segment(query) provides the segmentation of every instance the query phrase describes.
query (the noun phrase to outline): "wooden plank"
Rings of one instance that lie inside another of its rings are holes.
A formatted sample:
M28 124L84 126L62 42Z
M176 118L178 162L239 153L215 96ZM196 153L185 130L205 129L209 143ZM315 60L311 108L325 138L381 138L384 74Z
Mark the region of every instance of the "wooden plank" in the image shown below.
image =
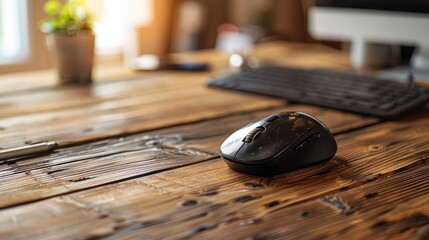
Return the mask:
M258 239L274 238L289 239L323 239L327 238L334 239L429 239L429 164L426 163L411 171L400 174L333 195L326 195L315 200L296 205L291 207L279 208L275 206L270 209L266 206L254 203L260 213L253 216L258 218L243 219L239 218L233 221L218 221L211 224L216 226L200 233L188 234L181 234L188 238L193 236L204 239L221 239L230 238L232 232L235 239L243 239L247 238ZM125 236L128 238L139 235L130 231L128 233L115 235L118 237Z
M28 92L43 89L49 89L56 88L58 83L56 69L52 68L39 70L19 72L4 74L0 74L0 96L13 94L19 92ZM121 79L141 78L149 76L156 76L163 72L137 72L132 70L128 67L119 59L115 60L94 63L93 76L93 80L95 84L102 82L113 81Z
M248 208L237 207L235 212L228 213L220 210L233 202L229 201L224 203L196 202L189 198L185 200L167 191L161 201L158 197L160 189L156 190L148 183L140 182L140 188L133 191L124 184L116 186L116 196L106 195L96 196L101 193L85 192L83 201L81 196L65 196L60 199L50 200L49 204L40 202L31 207L27 206L6 210L0 219L0 238L15 237L33 238L94 237L104 237L118 239L129 238L156 238L165 237L169 238L228 239L253 239L279 238L294 239L345 238L356 239L395 238L408 239L412 238L427 239L428 235L429 213L429 167L427 163L418 168L333 195L326 195L311 201L288 207L282 207L272 203L267 205L249 198ZM168 212L159 215L159 205L168 206L176 212L181 212L183 219ZM44 222L25 219L36 207L40 208L36 216ZM138 202L141 195L148 195L143 204ZM74 221L72 225L68 220L82 218L84 222ZM182 227L185 221L192 221L186 228ZM210 221L198 220L200 218L209 218ZM95 204L91 201L102 202L104 204ZM51 222L50 229L45 228ZM129 210L131 205L134 211ZM200 212L206 211L206 215Z
M194 86L190 88L166 89L162 92L150 93L146 91L144 95L95 103L74 108L59 109L55 111L36 113L0 119L0 141L3 148L47 140L56 141L62 146L115 136L156 129L168 126L183 124L213 118L225 116L232 114L276 107L284 105L284 100L275 99L247 94L240 94L211 89L200 86Z
M0 207L4 207L57 195L126 179L203 161L216 157L220 145L225 138L234 131L247 123L276 112L291 111L303 111L315 115L323 121L335 132L339 132L368 125L379 121L374 118L365 117L304 105L290 105L285 107L237 115L186 125L120 138L110 139L73 147L61 149L53 154L0 165Z
M422 166L428 157L429 131L428 114L404 121L389 122L338 136L339 150L333 161L269 178L254 177L232 171L219 159L156 174L129 181L53 198L22 206L3 210L0 217L3 237L11 236L41 238L63 238L72 237L79 238L96 237L131 238L138 236L157 238L167 237L178 238L200 237L232 224L249 225L239 228L226 229L225 234L249 234L255 232L250 231L260 220L292 205L303 204L307 201L332 196L339 192L357 188L370 182L390 181L391 177L401 172ZM408 187L417 194L419 199L427 194L427 190L420 192L412 188L427 188L427 181L422 186L413 181ZM334 208L335 212L350 214L355 210L339 204L340 210ZM328 197L325 201L329 208L323 208L322 214L336 203L335 197ZM287 228L276 225L273 234L287 233ZM402 227L401 221L388 220L394 226ZM330 218L313 218L322 224ZM388 196L379 203L390 203ZM274 217L282 216L284 220L289 215L279 214ZM405 181L399 180L391 183L400 184ZM371 197L372 190L363 195ZM303 228L307 224L303 223L297 227ZM267 220L265 224L269 225L272 221ZM403 206L398 205L398 212ZM302 209L298 213L301 218ZM408 175L404 179L413 177Z
M203 74L185 74L181 73L169 74L165 74L158 76L152 76L148 78L131 79L87 86L81 85L75 85L59 86L52 88L39 89L0 96L0 105L3 110L0 114L2 118L34 113L44 112L69 108L74 108L97 103L106 102L112 100L129 98L137 96L145 96L149 94L160 93L167 91L173 91L179 88L183 88L192 89L193 86L200 85L205 75Z

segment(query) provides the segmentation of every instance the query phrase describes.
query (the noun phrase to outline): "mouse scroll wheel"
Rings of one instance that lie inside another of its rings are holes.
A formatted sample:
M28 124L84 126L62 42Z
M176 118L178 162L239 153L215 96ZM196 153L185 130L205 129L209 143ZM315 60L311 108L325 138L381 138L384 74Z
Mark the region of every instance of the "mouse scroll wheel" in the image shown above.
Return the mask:
M262 127L257 127L255 128L248 133L243 140L243 142L248 143L252 142L255 138L261 134L265 129Z

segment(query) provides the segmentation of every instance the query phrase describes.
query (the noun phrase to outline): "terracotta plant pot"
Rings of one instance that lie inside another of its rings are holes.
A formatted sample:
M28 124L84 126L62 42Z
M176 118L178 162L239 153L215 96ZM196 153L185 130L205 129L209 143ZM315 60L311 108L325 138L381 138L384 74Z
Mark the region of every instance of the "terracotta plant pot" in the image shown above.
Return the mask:
M74 35L54 34L47 35L47 39L48 47L54 60L54 63L58 71L58 76L59 84L71 84L75 83L84 84L90 84L92 81L92 72L94 53L95 36L91 33L85 33Z

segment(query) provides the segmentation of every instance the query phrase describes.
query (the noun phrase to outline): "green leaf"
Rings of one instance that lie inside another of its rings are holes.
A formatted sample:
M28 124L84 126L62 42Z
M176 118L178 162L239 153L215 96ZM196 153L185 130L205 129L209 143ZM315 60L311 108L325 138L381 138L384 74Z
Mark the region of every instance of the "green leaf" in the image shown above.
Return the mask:
M49 0L45 3L44 8L45 12L47 13L49 17L41 22L40 26L42 31L45 32L64 33L69 35L73 35L78 33L81 31L92 31L93 24L91 16L88 12L86 2L83 0L69 0L63 4L58 0Z
M44 5L44 11L49 15L54 15L58 14L61 7L61 3L57 0L48 0Z

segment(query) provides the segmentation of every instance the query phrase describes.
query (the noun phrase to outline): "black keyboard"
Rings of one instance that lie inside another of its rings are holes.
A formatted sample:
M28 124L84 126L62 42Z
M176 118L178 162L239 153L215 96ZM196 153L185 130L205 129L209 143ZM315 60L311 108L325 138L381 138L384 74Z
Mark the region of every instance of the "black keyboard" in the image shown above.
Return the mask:
M242 91L283 98L293 102L299 102L349 111L385 118L393 118L398 116L407 111L425 103L429 100L429 89L419 86L413 86L409 87L400 83L375 77L324 69L304 69L280 67L264 67L242 72L222 78L209 81L208 85L212 87Z

